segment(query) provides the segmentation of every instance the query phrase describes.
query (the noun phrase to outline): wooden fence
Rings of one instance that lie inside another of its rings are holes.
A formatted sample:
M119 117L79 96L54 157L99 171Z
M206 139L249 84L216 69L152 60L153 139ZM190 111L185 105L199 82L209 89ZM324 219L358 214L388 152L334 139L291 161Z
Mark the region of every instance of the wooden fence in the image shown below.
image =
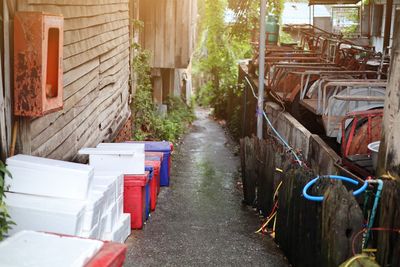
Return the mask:
M280 182L283 182L278 192L278 209L276 225L276 241L280 246L291 263L295 266L337 266L352 256L352 241L353 235L362 229L364 221L362 212L356 200L340 181L334 182L323 179L310 190L311 194L318 195L325 193L325 201L321 203L307 200L302 196L302 189L315 175L311 169L299 168L290 155L277 142L270 140L260 140L256 137L250 138L246 137L240 141L241 151L241 161L243 177L244 197L245 202L256 207L266 215L271 211L274 202L273 196ZM356 240L355 246L356 250L360 250L361 240ZM275 169L282 169L283 173Z

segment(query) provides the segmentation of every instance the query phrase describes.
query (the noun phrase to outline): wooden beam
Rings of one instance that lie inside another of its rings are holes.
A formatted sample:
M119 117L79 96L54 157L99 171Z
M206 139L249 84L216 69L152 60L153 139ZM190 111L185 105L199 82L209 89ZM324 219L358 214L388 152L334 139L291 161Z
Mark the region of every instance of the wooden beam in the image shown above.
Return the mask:
M390 44L391 27L392 23L393 2L393 1L394 0L387 0L386 3L385 22L384 34L383 49L385 50Z
M3 160L6 158L7 154L7 150L8 148L6 138L6 133L5 112L5 103L3 94L4 90L3 84L2 73L2 65L1 63L0 65L0 141L1 151L0 156L1 154L1 159ZM0 64L2 59L2 55L0 52Z
M390 73L385 103L381 141L378 158L378 165L377 176L390 179L394 181L385 181L380 202L379 217L379 226L383 228L387 228L391 229L400 227L399 217L400 211L400 144L400 79L400 16L396 11L395 21L395 25L391 55L391 60ZM377 255L377 259L380 266L399 266L400 262L399 252L400 244L400 238L394 239L392 233L388 232L379 232L377 244L379 248Z
M10 29L10 24L9 7L8 5L9 1L3 1L3 27L4 49L4 83L3 87L4 91L5 116L6 130L6 146L7 144L6 154L8 157L9 150L9 146L11 142L12 120L11 93L11 76L10 45L11 40Z
M400 45L400 27L396 27L393 36L392 55L391 60L390 73L387 90L385 104L385 110L383 120L383 128L379 155L378 174L380 175L389 173L394 176L400 181L400 102ZM400 19L397 15L395 25L400 25Z

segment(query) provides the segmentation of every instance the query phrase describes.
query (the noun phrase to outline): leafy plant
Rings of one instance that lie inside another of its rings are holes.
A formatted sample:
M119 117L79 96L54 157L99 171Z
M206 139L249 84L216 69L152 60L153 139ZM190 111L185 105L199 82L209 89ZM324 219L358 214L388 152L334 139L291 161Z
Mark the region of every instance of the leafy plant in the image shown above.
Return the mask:
M134 49L135 53L132 63L132 68L136 75L136 92L131 104L133 127L133 140L166 140L174 142L185 132L186 126L194 120L194 116L193 107L187 106L179 97L171 97L168 101L168 112L165 117L161 116L156 110L156 108L153 102L149 60L150 55L149 52L141 48L139 44L134 43L132 48Z
M4 200L5 196L4 179L4 178L6 174L10 176L11 178L11 175L2 161L0 161L0 241L3 240L8 231L10 230L12 225L15 225L14 221L13 223L10 216L7 210Z

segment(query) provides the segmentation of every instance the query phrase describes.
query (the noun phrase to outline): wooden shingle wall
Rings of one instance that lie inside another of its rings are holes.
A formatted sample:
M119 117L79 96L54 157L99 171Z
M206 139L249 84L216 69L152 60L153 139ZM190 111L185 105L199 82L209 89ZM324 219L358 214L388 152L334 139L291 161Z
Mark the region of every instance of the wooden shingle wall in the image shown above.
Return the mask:
M130 45L129 28L129 0L18 0L18 11L41 11L64 15L64 81L64 106L63 110L29 121L23 134L28 138L23 145L25 153L30 151L34 155L58 159L71 160L77 160L77 152L81 147L94 146L99 142L112 140L130 116L130 111L128 103L130 95L129 90L129 49Z
M140 43L146 49L152 52L152 57L150 63L151 67L156 68L186 68L190 61L194 48L194 43L196 32L197 8L197 0L140 0L139 16L140 20L144 22L144 27L140 36Z

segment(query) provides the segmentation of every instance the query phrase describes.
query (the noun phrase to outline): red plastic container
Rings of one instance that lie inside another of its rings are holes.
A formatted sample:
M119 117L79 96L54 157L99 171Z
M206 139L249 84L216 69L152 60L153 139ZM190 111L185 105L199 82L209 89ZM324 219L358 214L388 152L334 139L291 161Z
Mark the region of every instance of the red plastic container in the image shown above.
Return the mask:
M100 251L86 264L85 263L85 267L122 267L126 257L127 246L123 244L108 242L104 242L104 244Z
M161 170L163 159L163 153L161 152L145 152L145 156L146 156L145 160L149 160L154 161L161 163L159 165L158 172L158 176L156 175L158 177L157 184L157 196L160 192L161 178ZM154 158L157 158L157 160L154 160Z
M134 175L124 175L124 213L131 213L131 229L141 229L146 219L146 186L149 181L149 171L144 174Z
M153 178L150 183L150 205L151 211L154 211L156 207L157 201L158 189L159 191L160 178L159 173L160 175L160 168L161 162L153 160L146 160L145 163L146 166L150 166L153 167Z

